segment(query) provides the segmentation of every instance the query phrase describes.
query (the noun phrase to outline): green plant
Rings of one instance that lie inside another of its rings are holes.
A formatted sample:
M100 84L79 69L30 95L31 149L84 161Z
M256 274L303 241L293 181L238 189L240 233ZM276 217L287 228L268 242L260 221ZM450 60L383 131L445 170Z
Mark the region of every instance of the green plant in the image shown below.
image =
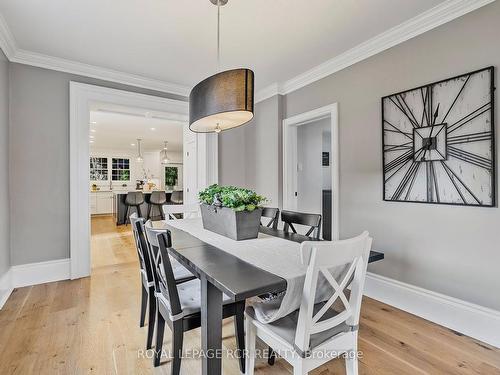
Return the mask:
M236 211L252 211L267 200L265 197L258 195L253 191L248 189L231 186L221 186L214 184L199 192L199 198L200 202L210 205L216 205L233 209Z
M122 170L120 171L119 172L119 181L129 181L130 179L130 174L129 170Z
M165 185L170 186L175 186L178 178L178 171L177 167L165 167Z

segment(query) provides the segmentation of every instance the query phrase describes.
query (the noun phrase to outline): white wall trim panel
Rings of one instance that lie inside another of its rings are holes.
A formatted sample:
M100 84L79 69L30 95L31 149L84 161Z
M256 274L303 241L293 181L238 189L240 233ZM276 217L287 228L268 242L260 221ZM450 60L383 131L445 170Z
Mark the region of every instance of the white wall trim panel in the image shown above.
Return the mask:
M9 297L13 290L12 275L12 267L6 271L2 277L0 277L0 309L3 309L2 308Z
M290 79L280 83L275 83L257 91L255 101L258 102L278 94L284 95L299 89L310 84L368 58L455 19L491 3L496 0L448 0L390 29L350 49L345 52Z
M11 267L12 277L12 284L14 288L29 286L52 282L70 279L71 268L70 259L62 259L43 262L33 263L14 266Z
M69 258L63 259L27 264L12 266L0 279L0 310L4 306L14 289L22 287L70 279L71 271L71 263Z
M500 348L500 311L491 309L452 297L369 272L368 271L364 294L369 297L408 312L481 341Z

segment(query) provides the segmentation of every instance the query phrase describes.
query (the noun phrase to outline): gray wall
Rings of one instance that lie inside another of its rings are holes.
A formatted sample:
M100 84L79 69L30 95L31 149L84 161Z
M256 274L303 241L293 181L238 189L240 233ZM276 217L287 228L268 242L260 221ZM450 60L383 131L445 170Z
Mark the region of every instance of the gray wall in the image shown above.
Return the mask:
M69 107L69 82L74 81L179 99L178 97L150 91L49 70L12 63L10 67L11 104L10 111L10 156L11 242L11 259L13 265L67 258L69 257Z
M492 308L500 311L500 271L500 209L384 202L382 198L381 125L380 101L382 96L491 65L500 67L500 50L497 45L500 34L500 1L487 6L294 92L285 96L285 118L335 102L339 102L340 130L340 226L342 239L368 229L374 238L374 248L385 252L387 259L370 267L371 271L385 276ZM268 154L258 154L247 154L246 165L266 165ZM255 139L247 139L245 145L262 142L269 136L274 136L274 130L270 129ZM281 148L276 141L273 149Z
M9 238L10 234L9 215L9 182L8 184L9 173L8 143L9 135L9 62L0 48L0 279L10 267L10 242Z
M268 197L268 206L281 206L282 196L282 152L281 139L282 129L281 125L282 113L282 96L275 96L264 101L257 103L255 109L255 117L249 124L220 134L219 139L219 183L245 187L255 190L258 194Z

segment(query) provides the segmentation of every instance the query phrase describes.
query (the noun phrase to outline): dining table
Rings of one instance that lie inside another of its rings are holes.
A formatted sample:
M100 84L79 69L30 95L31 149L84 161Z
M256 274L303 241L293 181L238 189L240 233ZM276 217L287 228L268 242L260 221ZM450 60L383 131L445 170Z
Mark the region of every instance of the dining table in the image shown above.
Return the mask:
M259 230L259 238L251 240L236 241L203 229L201 218L191 219L168 220L155 223L155 227L170 230L173 246L168 249L169 254L201 280L201 323L202 375L220 375L222 370L222 315L223 293L234 302L242 301L273 293L290 293L290 286L295 283L296 293L303 284L297 283L284 273L288 262L293 271L287 270L294 276L305 274L304 265L294 265L298 262L297 253L303 241L316 241L313 238L298 234L261 226ZM291 309L296 309L296 299L283 299L284 309L279 308L265 317L272 321L279 318ZM371 250L368 263L384 260L384 253ZM271 266L280 260L276 258L285 252L287 247L290 247L290 256L286 256L287 260L275 266ZM274 255L268 259L262 259L266 251ZM270 246L278 249L274 253Z

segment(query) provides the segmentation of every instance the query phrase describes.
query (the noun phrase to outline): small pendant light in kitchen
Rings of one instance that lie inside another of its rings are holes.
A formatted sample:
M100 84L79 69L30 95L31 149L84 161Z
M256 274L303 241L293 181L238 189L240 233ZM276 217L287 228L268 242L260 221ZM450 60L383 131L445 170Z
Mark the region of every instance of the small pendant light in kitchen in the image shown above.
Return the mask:
M164 147L162 151L161 152L161 161L162 165L166 165L170 163L171 162L169 158L168 159L167 150L168 150L167 146L168 142L166 141L164 141Z
M137 139L137 143L138 155L136 159L137 162L142 163L143 161L143 159L141 151L141 143L142 139Z
M203 133L214 132L218 133L224 130L240 126L250 121L254 115L254 74L252 70L244 68L240 68L221 72L207 78L196 85L192 90L189 97L189 127L191 131ZM215 5L217 5L217 60L220 68L220 7L226 4L228 0L209 0Z

